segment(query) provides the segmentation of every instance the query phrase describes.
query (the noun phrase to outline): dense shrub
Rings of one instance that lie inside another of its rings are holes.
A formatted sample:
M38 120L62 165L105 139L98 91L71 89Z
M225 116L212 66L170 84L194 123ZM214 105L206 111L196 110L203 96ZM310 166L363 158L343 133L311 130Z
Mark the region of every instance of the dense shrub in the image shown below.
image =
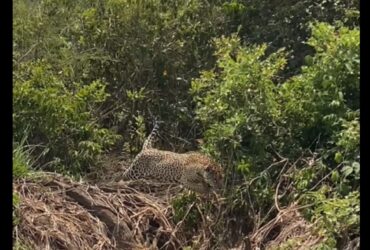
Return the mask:
M323 23L316 23L312 26L312 37L307 41L316 51L314 56L306 58L307 65L302 67L302 73L291 78L282 84L274 85L274 79L285 64L285 54L281 50L266 56L266 45L256 45L243 46L236 37L216 39L217 54L217 66L212 70L203 72L201 77L192 81L192 94L197 105L196 110L197 117L204 127L205 143L203 149L222 161L228 174L228 191L231 200L237 200L241 207L251 197L257 210L267 212L274 203L275 187L280 178L281 168L271 168L277 160L286 158L291 159L313 155L312 162L294 164L295 170L286 176L292 183L293 191L284 202L288 203L298 200L305 205L314 202L307 211L317 220L328 220L338 228L343 228L347 235L359 235L355 229L358 224L358 207L350 207L359 202L352 192L359 189L359 28L336 27ZM328 245L333 246L338 238L339 232L333 237L334 230L326 229L332 242ZM319 195L323 186L329 188L324 195ZM344 213L337 213L338 206L342 206ZM249 190L243 186L249 186L253 181L253 188ZM308 199L311 195L318 197L315 201ZM348 202L349 195L355 204ZM327 203L328 198L333 201Z
M283 47L291 52L287 60L287 66L281 74L285 79L290 76L299 73L301 67L304 63L305 56L314 54L314 49L304 42L310 37L310 31L309 22L315 21L326 22L333 25L338 22L344 23L346 26L353 27L359 24L359 0L353 0L349 1L343 0L288 0L278 1L262 0L258 1L248 0L235 0L224 3L224 7L230 27L235 33L238 29L239 36L246 42L253 43L259 43L264 42L269 44L267 52L270 53L278 50Z
M204 71L199 79L194 80L192 84L192 91L197 107L196 111L197 117L205 127L206 149L228 163L232 166L239 163L244 165L239 167L247 172L250 164L264 159L265 149L274 135L274 122L279 116L279 108L276 97L276 88L273 82L275 74L284 67L285 63L283 50L272 54L266 58L263 58L267 45L241 47L239 38L234 36L230 38L215 39L215 43L218 49L216 53L218 57L217 68L211 71Z
M248 161L256 163L266 160L271 161L273 154L269 154L268 146L272 146L276 150L292 157L297 157L302 150L313 145L312 150L336 145L341 148L352 148L352 153L358 152L358 136L356 132L359 110L359 29L337 28L323 23L318 23L312 27L313 36L308 43L314 47L317 52L314 57L308 58L309 65L302 67L302 74L293 77L285 83L276 86L273 81L275 76L285 65L284 52L280 51L263 58L266 45L242 47L237 37L217 39L216 43L218 60L216 69L209 71L204 71L199 79L195 79L192 84L192 92L197 106L196 113L205 128L206 149L219 156L232 157L230 163ZM354 137L348 141L348 136Z
M77 83L70 90L50 69L50 65L41 61L37 61L32 63L26 63L20 66L21 70L15 72L14 77L13 100L14 109L13 118L14 140L19 141L28 133L28 143L39 145L34 150L36 154L44 154L38 165L47 164L47 168L51 169L60 168L59 170L68 171L75 174L82 172L87 171L98 155L105 149L113 144L118 137L110 131L101 127L97 122L93 115L95 110L105 99L108 95L105 91L105 85L100 81L95 81L90 84L84 85ZM39 148L43 151L36 150Z
M14 40L16 71L20 62L30 60L41 59L50 65L52 71L66 85L73 85L76 81L87 85L99 78L106 83L106 90L111 96L104 101L99 117L103 125L109 127L115 126L133 150L137 151L142 141L134 139L139 130L150 130L154 115L165 121L172 121L164 124L164 129L172 135L170 142L182 134L189 135L193 138L197 136L197 131L188 131L194 127L191 98L188 94L191 78L198 75L199 69L210 68L213 64L212 47L208 40L224 31L222 8L216 4L201 0L197 0L174 3L170 1L128 1L124 0L71 2L65 1L50 1L44 0L37 3L19 0L15 2ZM144 118L144 124L138 125L136 120Z

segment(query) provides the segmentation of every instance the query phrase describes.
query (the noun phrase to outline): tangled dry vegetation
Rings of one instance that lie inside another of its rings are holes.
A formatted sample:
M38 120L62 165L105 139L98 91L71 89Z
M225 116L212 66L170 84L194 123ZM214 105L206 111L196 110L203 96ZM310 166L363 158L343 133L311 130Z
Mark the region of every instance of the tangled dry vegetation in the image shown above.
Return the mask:
M165 198L159 198L139 192L132 188L124 185L117 189L110 187L101 187L79 183L55 174L44 173L42 178L36 178L14 182L14 189L20 196L21 203L15 213L21 222L14 228L15 240L19 240L34 249L155 249L159 248L168 249L176 249L183 244L183 239L175 231L175 225L170 221L171 215L171 209Z
M32 249L177 249L277 249L278 246L292 238L300 240L302 246L313 246L323 240L313 234L311 225L304 220L300 214L298 205L294 204L285 208L278 208L277 216L267 223L255 228L246 235L239 231L232 232L234 238L239 238L233 243L219 241L227 241L229 226L224 227L221 231L215 230L220 222L228 220L227 209L227 203L217 199L212 202L215 208L212 215L206 214L200 208L200 204L193 203L188 207L183 219L176 223L173 217L174 211L170 200L183 191L180 187L150 183L131 182L119 183L109 183L107 178L126 166L118 163L127 162L120 159L116 163L112 161L96 173L92 174L90 179L82 181L76 181L58 174L42 172L14 182L14 191L20 196L20 203L15 211L18 221L13 230L13 240ZM197 209L200 215L199 228L191 232L185 232L184 222L191 209ZM239 224L247 223L242 219ZM191 244L194 248L185 248ZM196 199L201 202L202 196Z

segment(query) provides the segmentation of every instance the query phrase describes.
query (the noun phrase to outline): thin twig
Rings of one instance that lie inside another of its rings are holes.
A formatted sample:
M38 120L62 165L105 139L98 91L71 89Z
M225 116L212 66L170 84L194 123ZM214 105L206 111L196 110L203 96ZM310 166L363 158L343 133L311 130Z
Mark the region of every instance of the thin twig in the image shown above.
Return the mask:
M22 59L26 57L30 52L31 54L31 52L39 43L40 42L36 43L30 47L30 49L22 56L18 59L16 63L19 64Z
M341 163L338 165L333 169L319 181L308 191L312 191L327 178L337 169L344 164L342 163Z

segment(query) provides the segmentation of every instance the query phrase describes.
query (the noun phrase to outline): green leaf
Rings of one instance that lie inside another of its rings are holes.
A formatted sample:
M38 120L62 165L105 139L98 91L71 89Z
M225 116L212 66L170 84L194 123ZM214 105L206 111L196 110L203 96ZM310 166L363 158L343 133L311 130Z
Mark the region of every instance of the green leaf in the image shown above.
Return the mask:
M345 165L342 169L343 170L341 170L345 178L346 177L348 177L351 173L352 175L353 170L354 170L352 166Z
M339 174L340 173L336 170L332 172L331 176L331 180L334 182L338 182L340 177Z
M339 163L343 161L343 156L341 152L336 152L334 159L336 163Z

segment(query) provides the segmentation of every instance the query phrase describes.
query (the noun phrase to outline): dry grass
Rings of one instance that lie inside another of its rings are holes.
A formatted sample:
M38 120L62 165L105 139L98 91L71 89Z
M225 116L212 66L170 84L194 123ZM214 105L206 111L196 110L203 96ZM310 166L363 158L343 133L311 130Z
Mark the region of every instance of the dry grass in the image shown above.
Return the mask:
M75 182L59 175L48 173L44 173L42 178L36 178L14 182L14 190L20 197L21 202L16 211L16 215L20 219L20 223L14 228L14 240L18 239L34 249L178 249L184 240L174 233L174 224L170 221L172 210L165 198L161 199L147 194L141 193L130 187L123 185L118 189L111 187L98 187Z
M310 249L322 242L324 239L316 234L312 229L312 224L308 223L302 216L299 211L300 207L296 204L292 204L286 208L280 210L274 218L251 234L250 238L251 242L252 249L275 249L281 246L289 240L295 240L298 244L294 249Z
M20 205L16 211L16 215L20 219L20 223L14 228L14 239L24 242L33 249L114 249L116 245L115 240L108 237L106 225L75 202L70 200L62 189L55 189L35 183L25 181L14 184L14 190L20 195L21 199Z
M277 210L277 216L267 222L259 223L243 217L238 218L230 217L230 200L213 197L204 197L197 195L195 200L190 204L186 204L186 214L176 225L173 220L173 209L170 202L183 192L182 188L164 183L160 184L143 181L136 181L117 183L112 183L112 179L129 165L130 160L113 157L109 157L103 160L105 164L81 182L53 173L40 172L24 179L13 181L14 190L20 197L20 203L14 212L20 221L13 229L13 242L20 242L32 249L92 249L96 250L115 249L182 249L186 246L193 246L193 249L276 249L293 239L306 249L320 243L322 239L313 233L312 226L300 214L298 205L292 204L283 208L279 206L278 194L288 189L283 183L283 172L289 170L286 160L277 163L282 164L281 177L276 187L275 204L273 208ZM193 230L185 229L185 222L191 211L198 214L198 226ZM246 229L244 224L248 221L251 225Z

